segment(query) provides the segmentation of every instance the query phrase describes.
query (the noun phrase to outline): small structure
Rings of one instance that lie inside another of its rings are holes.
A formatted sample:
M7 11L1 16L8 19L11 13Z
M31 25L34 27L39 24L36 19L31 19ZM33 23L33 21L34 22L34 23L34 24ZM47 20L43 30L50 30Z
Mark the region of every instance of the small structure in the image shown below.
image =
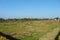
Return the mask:
M59 23L60 19L57 17L53 19L57 21L58 21Z
M55 40L60 40L60 32L59 32L56 37Z

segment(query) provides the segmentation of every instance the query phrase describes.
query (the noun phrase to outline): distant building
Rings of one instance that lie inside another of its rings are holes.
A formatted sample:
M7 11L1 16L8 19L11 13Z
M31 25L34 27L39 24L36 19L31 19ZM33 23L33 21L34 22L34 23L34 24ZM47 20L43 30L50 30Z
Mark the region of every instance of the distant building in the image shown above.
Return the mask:
M60 20L57 16L55 19L54 17L54 20L59 22Z

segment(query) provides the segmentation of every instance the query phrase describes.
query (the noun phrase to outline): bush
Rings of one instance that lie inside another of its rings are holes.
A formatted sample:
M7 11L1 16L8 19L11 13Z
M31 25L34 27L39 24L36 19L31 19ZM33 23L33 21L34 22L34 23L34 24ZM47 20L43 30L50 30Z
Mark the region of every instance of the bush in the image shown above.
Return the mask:
M0 35L0 40L7 40L5 37L1 36Z
M60 40L60 34L58 37L58 40Z

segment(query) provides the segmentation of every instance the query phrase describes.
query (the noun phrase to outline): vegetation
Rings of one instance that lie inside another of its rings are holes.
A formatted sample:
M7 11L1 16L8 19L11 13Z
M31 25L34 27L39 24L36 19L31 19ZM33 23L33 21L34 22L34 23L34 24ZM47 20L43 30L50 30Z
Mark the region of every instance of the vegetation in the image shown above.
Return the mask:
M43 19L35 19L25 18L23 19L0 19L0 32L3 32L17 38L23 40L38 40L39 38L40 37L41 37L51 30L55 28L60 26L60 22L58 22L54 20L50 19L45 19L47 18Z
M0 35L0 40L7 40L5 37L1 36Z
M58 40L60 40L60 36L59 34Z

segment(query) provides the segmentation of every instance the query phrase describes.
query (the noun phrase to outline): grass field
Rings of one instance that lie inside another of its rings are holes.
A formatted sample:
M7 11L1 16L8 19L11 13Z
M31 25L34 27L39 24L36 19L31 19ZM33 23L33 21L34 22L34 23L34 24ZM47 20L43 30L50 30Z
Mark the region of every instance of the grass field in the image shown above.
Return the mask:
M12 37L15 37L22 40L38 40L38 39L46 34L48 33L46 32L51 32L49 31L58 27L59 29L60 25L60 22L59 22L55 20L23 20L21 21L16 21L12 22L14 21L4 22L0 22L0 32L2 32L6 34L12 35ZM49 36L49 35L48 34L48 36Z

